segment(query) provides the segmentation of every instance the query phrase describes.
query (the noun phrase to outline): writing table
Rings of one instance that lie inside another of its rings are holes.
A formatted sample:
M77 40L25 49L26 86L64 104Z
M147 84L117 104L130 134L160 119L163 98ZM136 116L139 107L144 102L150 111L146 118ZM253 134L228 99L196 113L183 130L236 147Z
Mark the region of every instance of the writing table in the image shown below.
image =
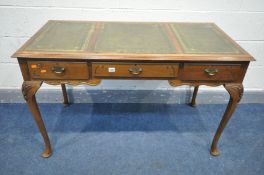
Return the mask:
M217 144L222 132L232 115L243 94L243 87L242 83L249 63L255 59L250 55L213 23L157 23L151 22L147 23L133 22L99 22L77 21L65 21L53 20L48 22L12 56L18 60L24 81L22 85L22 92L32 114L43 138L45 143L45 148L42 157L49 157L52 152L50 141L36 101L35 94L41 86L43 82L52 85L61 85L64 99L64 103L68 104L68 99L65 84L76 85L85 84L94 86L99 84L101 80L106 79L151 80L167 80L171 86L189 85L194 86L194 90L191 104L195 106L195 100L198 90L199 85L218 86L223 85L230 95L230 99L225 112L213 139L211 147L211 154L215 156L219 154Z

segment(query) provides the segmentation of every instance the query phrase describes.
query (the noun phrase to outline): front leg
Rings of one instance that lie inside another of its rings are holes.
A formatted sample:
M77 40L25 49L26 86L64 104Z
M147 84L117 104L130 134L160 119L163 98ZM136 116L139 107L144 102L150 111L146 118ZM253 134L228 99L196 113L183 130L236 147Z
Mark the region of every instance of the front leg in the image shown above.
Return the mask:
M45 144L45 149L43 153L42 152L42 156L46 158L52 155L52 151L48 135L43 121L39 110L38 105L36 101L35 95L42 83L42 81L24 81L22 87L22 92L26 101L33 116L41 134L44 140Z
M219 152L217 148L217 144L220 137L224 129L232 115L243 94L243 85L241 84L236 84L230 83L232 84L225 84L224 86L230 95L230 99L228 105L221 121L215 134L211 147L211 154L214 156L218 156L219 154Z

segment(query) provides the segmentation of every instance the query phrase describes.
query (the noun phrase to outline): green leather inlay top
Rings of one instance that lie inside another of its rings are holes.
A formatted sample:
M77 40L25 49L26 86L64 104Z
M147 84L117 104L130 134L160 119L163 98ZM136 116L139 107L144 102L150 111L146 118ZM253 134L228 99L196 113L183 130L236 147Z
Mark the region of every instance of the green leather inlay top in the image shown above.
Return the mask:
M183 49L184 53L195 54L238 54L242 52L236 46L228 40L228 38L218 31L216 29L212 24L194 23L174 23L170 25L176 37L180 44Z
M142 23L104 23L101 31L98 36L97 42L95 46L94 52L101 53L140 53L153 54L176 53L176 50L169 38L166 32L164 27L160 24L148 23L150 24Z
M28 51L32 51L53 52L76 52L85 51L88 44L90 38L95 28L95 23L79 22L67 22L53 21L48 24L43 32L24 50Z
M182 48L183 54L240 54L244 52L226 37L226 35L217 29L213 24L207 23L173 23L169 24L171 31L171 35L175 35L178 45L175 46L172 41L174 39L169 34L163 23L132 23L106 22L102 22L98 32L95 32L96 28L96 22L60 21L50 21L43 29L40 33L24 50L30 52L40 52L44 53L53 52L72 52L77 53L84 52L100 53L149 54L175 54L180 53L175 47L179 45ZM91 40L92 35L96 40Z

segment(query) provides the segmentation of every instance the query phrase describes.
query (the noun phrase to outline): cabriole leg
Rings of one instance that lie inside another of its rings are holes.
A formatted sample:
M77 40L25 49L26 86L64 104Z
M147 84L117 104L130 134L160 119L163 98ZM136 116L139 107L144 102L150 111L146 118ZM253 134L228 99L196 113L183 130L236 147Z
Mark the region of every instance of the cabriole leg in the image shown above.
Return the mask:
M232 115L243 94L243 85L241 84L225 84L224 86L230 95L230 99L228 105L221 121L215 134L211 147L211 154L214 156L218 156L219 154L219 152L217 146L218 141L224 129Z
M35 95L38 90L42 84L42 81L24 81L22 87L22 92L26 101L33 116L45 143L45 148L41 156L46 158L51 156L52 152L52 151L49 138L43 121L39 110L38 105L36 101Z

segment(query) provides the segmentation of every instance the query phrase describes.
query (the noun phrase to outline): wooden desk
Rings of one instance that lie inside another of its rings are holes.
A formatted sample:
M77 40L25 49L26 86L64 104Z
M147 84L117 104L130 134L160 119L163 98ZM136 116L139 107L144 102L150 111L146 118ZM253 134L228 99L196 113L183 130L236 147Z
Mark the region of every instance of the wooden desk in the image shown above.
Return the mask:
M243 87L242 83L250 61L254 60L252 56L245 51L213 23L150 23L106 22L64 21L49 21L28 41L11 57L17 58L20 66L24 81L22 87L22 92L43 137L45 144L45 148L42 157L49 157L52 151L48 135L44 124L35 98L35 94L41 86L43 82L54 85L61 85L64 98L64 103L68 104L68 99L65 84L76 85L85 84L94 86L99 84L102 79L130 79L151 80L156 79L167 80L171 86L189 85L195 87L191 105L195 105L195 100L199 85L218 86L223 85L230 95L230 100L213 140L211 147L211 154L215 156L219 154L217 144L221 134L242 96L243 92Z

